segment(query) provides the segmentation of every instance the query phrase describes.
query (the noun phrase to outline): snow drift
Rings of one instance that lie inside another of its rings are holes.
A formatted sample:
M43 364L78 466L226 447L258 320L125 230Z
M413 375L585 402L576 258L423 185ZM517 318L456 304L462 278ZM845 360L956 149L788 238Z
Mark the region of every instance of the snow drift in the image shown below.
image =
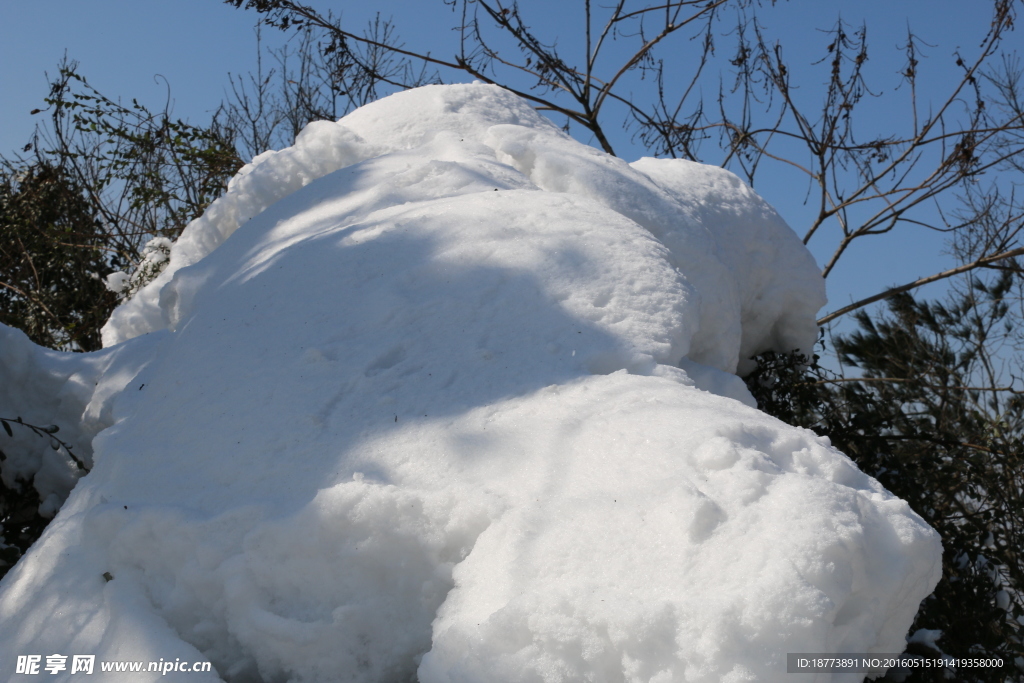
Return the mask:
M259 156L233 180L228 191L175 242L165 272L115 312L104 330L106 351L74 356L33 349L17 332L3 330L1 380L21 393L0 393L0 409L33 394L40 421L72 423L82 439L93 435L90 473L80 480L42 539L0 585L0 662L14 662L17 654L94 653L98 660L212 660L216 674L149 674L153 680L440 682L784 680L786 652L895 652L940 570L939 538L913 512L821 439L759 413L737 375L757 351L811 348L825 288L810 255L773 209L727 171L683 161L645 159L630 165L575 142L512 95L488 85L432 86L385 98L338 121L312 123L288 149ZM60 497L72 480L41 476L41 493ZM42 455L24 451L20 472L43 471Z

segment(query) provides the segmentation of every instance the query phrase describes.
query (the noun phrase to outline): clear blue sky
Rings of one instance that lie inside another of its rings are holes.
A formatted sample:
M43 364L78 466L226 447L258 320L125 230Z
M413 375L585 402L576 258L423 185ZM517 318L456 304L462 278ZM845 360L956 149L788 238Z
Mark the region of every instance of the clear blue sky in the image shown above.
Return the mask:
M21 147L30 138L36 118L29 115L46 94L45 72L53 73L64 54L80 63L80 72L105 95L162 106L168 84L177 115L202 124L224 97L229 73L246 73L255 66L254 13L236 10L216 0L34 0L30 2L0 1L0 151L6 153ZM972 55L988 27L990 11L986 0L865 0L854 2L831 0L789 0L761 14L769 31L783 42L788 58L795 64L821 59L826 40L816 29L830 27L839 15L854 25L867 20L872 48L871 66L886 90L897 86L902 57L897 47L904 39L908 23L930 45L924 65L924 97L938 92L955 48ZM942 251L942 239L923 230L906 230L901 234L877 238L855 247L829 280L830 310L893 284L897 284L955 265ZM336 10L359 26L377 12L394 17L402 38L412 47L430 47L441 56L452 53L438 46L449 38L454 16L437 0L391 0L376 2L312 2L316 7ZM780 172L766 177L757 189L772 202L801 235L811 212L801 204L807 189L806 180ZM582 5L581 0L542 3L544 22L569 50ZM644 152L614 126L617 152L630 160ZM811 245L819 262L824 260L828 245L825 241ZM883 128L890 112L872 111ZM820 73L809 68L807 79L821 81ZM1024 45L1017 32L1007 45ZM267 32L264 37L279 41L277 32ZM529 0L521 4L528 9L539 4Z

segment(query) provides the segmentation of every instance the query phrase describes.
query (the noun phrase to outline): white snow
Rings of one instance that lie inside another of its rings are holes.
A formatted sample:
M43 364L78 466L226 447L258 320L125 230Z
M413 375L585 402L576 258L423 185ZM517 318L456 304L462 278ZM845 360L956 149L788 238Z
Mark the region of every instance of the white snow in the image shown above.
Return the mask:
M116 271L105 277L105 284L108 290L120 295L128 287L130 280L129 274L121 271Z
M899 652L918 605L940 577L939 538L915 513L818 437L757 412L737 372L760 350L810 349L825 288L811 256L776 213L731 173L686 162L645 159L630 165L575 142L517 98L490 85L431 86L385 98L338 121L312 123L289 149L261 154L233 180L228 192L174 244L165 271L118 309L104 329L105 351L74 356L33 349L18 333L2 328L0 376L0 414L30 395L45 422L66 421L92 440L93 471L81 479L40 542L0 584L0 663L22 654L95 653L98 660L212 660L216 674L139 675L132 680L517 682L536 681L783 681L787 652Z

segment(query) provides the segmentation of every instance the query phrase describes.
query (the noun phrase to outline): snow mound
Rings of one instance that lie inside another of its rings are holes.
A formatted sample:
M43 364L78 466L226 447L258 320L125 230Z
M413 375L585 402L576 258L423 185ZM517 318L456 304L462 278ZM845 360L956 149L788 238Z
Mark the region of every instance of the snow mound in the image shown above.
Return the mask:
M87 468L92 466L91 440L103 429L114 423L113 400L151 356L153 345L162 335L151 335L133 343L90 354L61 353L36 346L19 330L0 324L0 416L10 420L21 418L25 423L39 427L57 426L60 430L54 434L72 447L72 452ZM4 454L2 470L4 482L8 487L18 487L24 481L34 486L41 502L40 513L49 518L58 510L82 474L68 453L55 442L36 433L26 427L11 424L11 437L0 433L0 451Z
M336 122L313 123L289 149L260 155L175 245L165 273L117 310L105 329L106 350L86 357L95 391L81 390L73 407L95 417L94 468L78 484L43 538L0 585L0 662L31 653L95 653L98 661L210 660L213 674L142 674L132 680L517 682L536 681L783 681L787 652L899 652L918 605L939 578L939 538L919 517L820 438L759 413L735 372L758 350L811 348L824 287L811 258L784 221L734 175L687 162L644 160L629 165L576 143L509 93L486 85L427 87L386 98ZM33 362L7 358L1 371L24 386L67 359L52 353Z
M494 86L431 86L395 95L357 110L336 123L323 121L311 124L297 137L294 147L260 154L231 181L227 193L187 228L171 250L170 263L159 277L115 311L102 333L106 347L176 323L162 296L177 271L206 257L245 222L316 179L375 158L377 165L360 173L360 186L345 188L351 194L339 218L350 225L380 209L412 201L478 193L490 189L540 190L573 196L611 210L645 229L669 249L668 264L680 270L691 291L691 307L698 320L690 329L692 347L685 353L690 359L730 372L752 370L751 357L767 349L810 351L817 334L814 315L825 303L824 282L812 257L776 212L731 172L686 161L643 159L631 165L574 141L519 98Z

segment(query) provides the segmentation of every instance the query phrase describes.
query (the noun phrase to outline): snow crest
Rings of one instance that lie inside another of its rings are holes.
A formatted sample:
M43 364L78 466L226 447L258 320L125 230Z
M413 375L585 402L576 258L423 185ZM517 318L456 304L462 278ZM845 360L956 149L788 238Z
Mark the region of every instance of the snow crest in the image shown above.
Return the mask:
M811 255L777 213L731 172L691 162L645 158L631 165L572 140L520 99L494 86L471 85L422 88L392 96L362 108L335 123L323 121L310 124L289 149L261 153L231 181L227 193L186 229L171 251L170 264L161 275L115 311L103 332L105 346L175 324L163 294L177 271L197 262L222 244L239 226L315 179L378 157L381 163L360 173L363 193L347 202L352 213L342 219L351 223L390 204L477 193L486 189L530 189L570 195L611 210L647 230L669 250L668 261L692 288L691 305L699 320L687 329L693 343L686 353L690 359L728 372L752 370L751 357L767 349L810 351L816 337L815 313L825 304L824 282ZM408 173L426 157L433 159L429 171ZM377 180L392 191L375 193L370 185ZM460 168L440 169L445 161Z
M493 86L430 86L388 97L335 122L312 123L291 148L258 156L174 245L167 270L114 313L103 334L110 348L92 356L95 396L83 389L75 406L96 417L92 472L80 481L42 539L0 585L0 662L28 653L95 653L98 660L212 661L211 674L142 674L132 680L477 683L588 681L784 681L786 652L899 652L920 601L939 579L941 550L936 532L824 440L759 413L738 376L760 350L810 349L825 290L812 258L773 209L729 172L688 162L645 159L629 165L575 142L517 98ZM56 355L15 376L23 386L61 360Z

